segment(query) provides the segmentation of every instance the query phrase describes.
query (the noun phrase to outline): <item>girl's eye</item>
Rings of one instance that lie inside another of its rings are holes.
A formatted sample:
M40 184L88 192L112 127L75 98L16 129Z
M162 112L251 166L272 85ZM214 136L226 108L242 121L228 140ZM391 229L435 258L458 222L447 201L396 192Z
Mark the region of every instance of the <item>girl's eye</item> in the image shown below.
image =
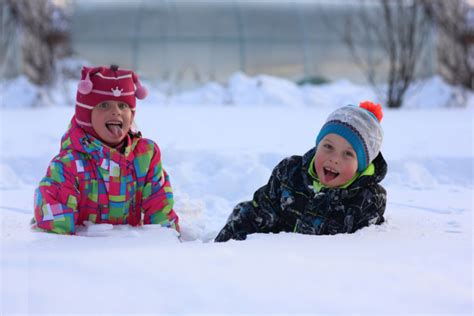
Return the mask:
M128 104L124 103L119 103L119 105L118 105L120 109L125 109L129 108Z
M107 109L108 107L108 103L104 102L99 104L99 108L103 109Z

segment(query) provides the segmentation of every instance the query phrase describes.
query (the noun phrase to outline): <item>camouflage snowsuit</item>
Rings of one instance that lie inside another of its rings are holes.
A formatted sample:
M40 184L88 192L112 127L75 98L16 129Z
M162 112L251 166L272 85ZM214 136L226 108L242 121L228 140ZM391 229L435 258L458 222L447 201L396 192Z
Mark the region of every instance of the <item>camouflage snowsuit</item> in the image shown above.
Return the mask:
M342 233L351 233L370 224L380 224L384 222L383 216L386 205L386 191L379 183L385 177L387 170L387 165L381 153L374 159L371 174L362 173L357 179L346 188L327 188L323 187L318 191L314 187L314 183L319 180L310 175L309 170L313 158L315 154L315 147L303 156L292 156L281 161L274 169L268 183L256 191L252 201L242 202L236 206L215 241L226 241L230 239L244 240L248 234L261 232L262 233L294 232L306 234L323 235Z

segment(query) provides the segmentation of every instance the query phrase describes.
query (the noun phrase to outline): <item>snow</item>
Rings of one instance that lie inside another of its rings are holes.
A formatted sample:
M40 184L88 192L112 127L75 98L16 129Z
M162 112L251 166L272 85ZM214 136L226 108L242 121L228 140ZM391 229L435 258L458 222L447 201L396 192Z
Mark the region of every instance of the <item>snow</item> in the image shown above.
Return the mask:
M155 140L161 147L164 166L170 175L176 198L176 210L181 219L182 235L179 240L174 231L152 226L133 228L128 226L86 225L74 237L33 232L28 228L33 211L33 192L53 156L58 152L60 140L75 109L63 100L74 98L73 92L64 98L52 93L50 99L61 106L32 106L38 92L22 79L4 86L0 118L1 314L101 314L243 313L262 314L331 313L354 314L473 314L472 214L474 201L474 120L473 95L467 92L463 96L471 106L459 107L455 100L456 90L435 77L424 82L422 88L412 93L401 110L386 109L382 125L386 134L382 150L390 170L383 184L388 192L386 223L361 230L352 235L312 236L285 233L251 235L243 242L212 243L213 239L236 203L251 199L253 192L267 181L273 167L284 157L304 153L314 145L316 134L329 113L339 106L376 97L369 88L343 81L315 87L298 87L287 81L262 75L253 78L236 73L225 86L211 83L192 91L169 95L158 89L150 89L150 98L138 102L137 123L144 136Z

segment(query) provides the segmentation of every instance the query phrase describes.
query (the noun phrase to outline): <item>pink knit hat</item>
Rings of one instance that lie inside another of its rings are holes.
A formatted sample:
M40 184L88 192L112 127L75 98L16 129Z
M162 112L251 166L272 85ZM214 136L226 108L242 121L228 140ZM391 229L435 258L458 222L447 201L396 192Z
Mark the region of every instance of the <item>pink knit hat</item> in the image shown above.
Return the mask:
M109 67L82 67L81 80L79 83L76 98L75 119L79 126L95 137L98 136L92 127L91 120L91 113L95 106L102 102L109 100L120 101L128 104L134 114L136 106L136 98L143 99L147 96L147 92L146 88L142 86L137 75L131 70L118 69L117 65L112 65Z

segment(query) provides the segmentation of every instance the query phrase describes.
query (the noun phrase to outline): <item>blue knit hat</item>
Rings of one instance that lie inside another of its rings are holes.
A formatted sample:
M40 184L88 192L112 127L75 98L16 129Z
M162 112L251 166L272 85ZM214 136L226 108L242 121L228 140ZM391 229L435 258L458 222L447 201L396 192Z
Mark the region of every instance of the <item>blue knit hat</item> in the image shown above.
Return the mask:
M380 123L383 115L382 110L380 105L369 102L363 102L360 107L352 105L342 107L331 113L319 133L316 139L316 147L325 136L332 133L339 135L348 141L351 145L356 153L358 162L358 172L363 172L379 153L383 138L383 132Z

